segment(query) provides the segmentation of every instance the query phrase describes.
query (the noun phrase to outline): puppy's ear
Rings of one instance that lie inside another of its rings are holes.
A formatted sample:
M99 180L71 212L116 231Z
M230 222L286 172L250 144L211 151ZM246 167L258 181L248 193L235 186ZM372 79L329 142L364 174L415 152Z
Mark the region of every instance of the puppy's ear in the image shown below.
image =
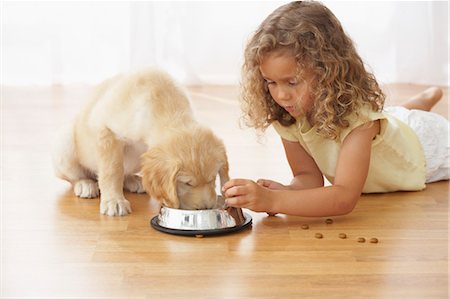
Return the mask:
M230 180L229 175L229 166L226 154L224 154L224 156L221 167L220 168L218 174L219 172L220 183L221 187L228 181Z
M180 203L177 195L176 186L176 179L179 168L179 164L168 156L162 148L152 148L142 155L142 168L141 172L142 176L142 183L145 190L150 196L156 198L164 206L171 208L180 208Z

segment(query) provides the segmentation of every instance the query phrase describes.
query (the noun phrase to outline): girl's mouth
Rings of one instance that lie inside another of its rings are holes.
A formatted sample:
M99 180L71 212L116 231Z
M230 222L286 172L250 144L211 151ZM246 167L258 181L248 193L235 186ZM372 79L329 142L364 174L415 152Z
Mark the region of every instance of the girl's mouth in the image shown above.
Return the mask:
M285 106L284 109L288 112L290 113L294 111L295 109L295 107L293 106Z

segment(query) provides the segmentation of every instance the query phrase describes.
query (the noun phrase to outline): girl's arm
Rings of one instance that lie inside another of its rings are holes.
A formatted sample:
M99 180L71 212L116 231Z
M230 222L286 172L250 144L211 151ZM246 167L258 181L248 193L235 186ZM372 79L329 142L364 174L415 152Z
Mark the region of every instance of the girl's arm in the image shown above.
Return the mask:
M323 175L315 162L312 158L298 142L294 142L283 139L282 140L288 162L292 171L293 178L290 184L286 185L267 179L259 179L256 183L270 189L277 189L294 190L307 189L324 186L324 182Z
M229 206L244 207L256 211L264 211L270 213L282 213L303 216L325 216L342 215L351 212L359 199L367 176L370 160L371 145L373 139L379 131L379 121L375 121L372 126L364 125L355 129L347 136L342 145L337 164L335 180L332 186L321 187L299 190L274 190L263 187L250 180L240 179L231 180L224 185L225 194ZM287 156L290 164L304 163L305 159L297 161L291 159L297 156L287 151ZM300 186L298 182L294 182L291 186Z
M324 182L323 175L319 168L314 160L298 142L293 142L282 139L282 141L285 151L287 159L293 174L293 179L290 185L290 189L307 189L316 187L320 187L324 186Z

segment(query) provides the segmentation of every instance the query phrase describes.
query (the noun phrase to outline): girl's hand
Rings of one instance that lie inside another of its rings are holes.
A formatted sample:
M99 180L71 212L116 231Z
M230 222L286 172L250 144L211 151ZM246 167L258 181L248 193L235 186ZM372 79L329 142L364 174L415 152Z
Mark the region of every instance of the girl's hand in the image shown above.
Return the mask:
M232 179L224 184L222 190L226 200L228 206L243 208L247 208L254 211L259 212L269 212L272 208L272 201L271 197L272 191L268 188L262 185L251 180L245 179Z
M288 189L288 187L282 184L275 181L264 179L259 179L256 183L264 187L274 190L279 190ZM275 216L277 213L266 212L270 216Z
M256 183L264 187L274 190L281 190L288 189L288 187L282 184L275 181L264 179L259 179Z

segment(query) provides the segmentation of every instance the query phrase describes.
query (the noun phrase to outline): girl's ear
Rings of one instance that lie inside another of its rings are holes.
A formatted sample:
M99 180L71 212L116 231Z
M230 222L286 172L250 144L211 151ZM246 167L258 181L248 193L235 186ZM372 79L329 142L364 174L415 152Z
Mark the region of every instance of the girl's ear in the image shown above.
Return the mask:
M150 196L158 200L163 206L171 208L180 208L180 203L177 195L176 186L176 179L179 168L178 163L172 159L160 148L152 148L142 155L142 168L141 172L142 176L142 183L145 190Z

